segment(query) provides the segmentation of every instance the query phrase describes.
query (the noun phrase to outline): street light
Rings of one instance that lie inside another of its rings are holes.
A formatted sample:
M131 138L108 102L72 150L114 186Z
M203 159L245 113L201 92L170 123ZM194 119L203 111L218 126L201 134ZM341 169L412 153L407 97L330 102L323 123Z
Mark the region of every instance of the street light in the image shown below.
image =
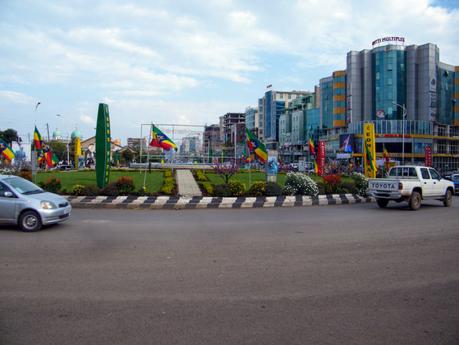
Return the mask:
M402 108L402 165L404 165L404 144L405 140L404 125L404 121L407 114L407 110L406 109L405 104L401 105L395 102L392 102L392 105L393 104L401 108Z
M70 156L69 147L70 137L71 136L67 135L67 141L66 145L67 153L67 164L70 164ZM56 116L61 118L64 124L65 119L64 121L64 116L60 114L56 114Z

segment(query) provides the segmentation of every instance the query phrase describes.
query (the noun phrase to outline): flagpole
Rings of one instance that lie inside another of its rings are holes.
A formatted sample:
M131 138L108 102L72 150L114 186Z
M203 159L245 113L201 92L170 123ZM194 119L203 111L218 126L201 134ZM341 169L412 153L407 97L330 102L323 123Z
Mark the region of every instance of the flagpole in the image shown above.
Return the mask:
M144 191L146 188L146 180L147 170L150 163L149 158L150 150L148 146L149 146L149 143L147 145L147 166L145 168L144 178L143 187ZM150 129L149 142L151 141L151 126ZM152 127L152 124L151 125ZM141 144L142 146L142 143Z

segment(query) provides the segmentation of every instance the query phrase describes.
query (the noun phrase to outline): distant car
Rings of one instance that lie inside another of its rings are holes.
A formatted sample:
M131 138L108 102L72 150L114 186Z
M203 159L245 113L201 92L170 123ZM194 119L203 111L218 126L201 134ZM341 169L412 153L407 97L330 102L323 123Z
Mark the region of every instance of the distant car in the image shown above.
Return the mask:
M6 175L0 175L0 223L15 224L19 226L23 231L31 232L41 229L42 225L48 225L57 223L68 220L71 214L71 205L66 199L58 195L52 193L46 192L31 182L18 176Z
M452 174L451 177L452 182L454 183L455 193L459 193L459 173L455 174Z
M61 164L63 165L59 165L56 167L58 170L65 171L72 170L72 166L71 165Z

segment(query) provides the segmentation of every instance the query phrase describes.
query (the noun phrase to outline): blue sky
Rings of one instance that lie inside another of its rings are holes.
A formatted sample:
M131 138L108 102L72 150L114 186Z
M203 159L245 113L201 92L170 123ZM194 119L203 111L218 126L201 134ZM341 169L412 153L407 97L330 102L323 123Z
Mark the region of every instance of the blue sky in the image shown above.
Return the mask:
M65 136L77 126L86 138L93 135L99 101L109 104L113 138L121 138L124 144L127 137L140 135L140 123L210 124L219 122L217 117L227 112L242 112L248 106L255 105L269 83L279 90L312 90L320 78L330 75L332 71L345 68L347 51L368 49L375 38L387 36L404 36L407 44L437 43L439 47L441 61L459 66L459 1L395 0L373 2L365 1L314 0L302 1L238 1L234 0L202 1L71 1L18 1L0 0L0 129L15 127L23 138L32 133L35 122L43 135L48 122L52 131L58 127ZM38 100L41 104L36 113L33 108Z

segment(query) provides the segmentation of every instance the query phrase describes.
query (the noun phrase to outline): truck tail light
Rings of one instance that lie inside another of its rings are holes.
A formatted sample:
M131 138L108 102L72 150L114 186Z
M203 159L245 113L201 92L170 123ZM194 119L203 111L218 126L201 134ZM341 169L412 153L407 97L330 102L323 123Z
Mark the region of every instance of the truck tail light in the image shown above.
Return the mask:
M403 183L399 182L398 187L399 190L402 190L403 188Z

